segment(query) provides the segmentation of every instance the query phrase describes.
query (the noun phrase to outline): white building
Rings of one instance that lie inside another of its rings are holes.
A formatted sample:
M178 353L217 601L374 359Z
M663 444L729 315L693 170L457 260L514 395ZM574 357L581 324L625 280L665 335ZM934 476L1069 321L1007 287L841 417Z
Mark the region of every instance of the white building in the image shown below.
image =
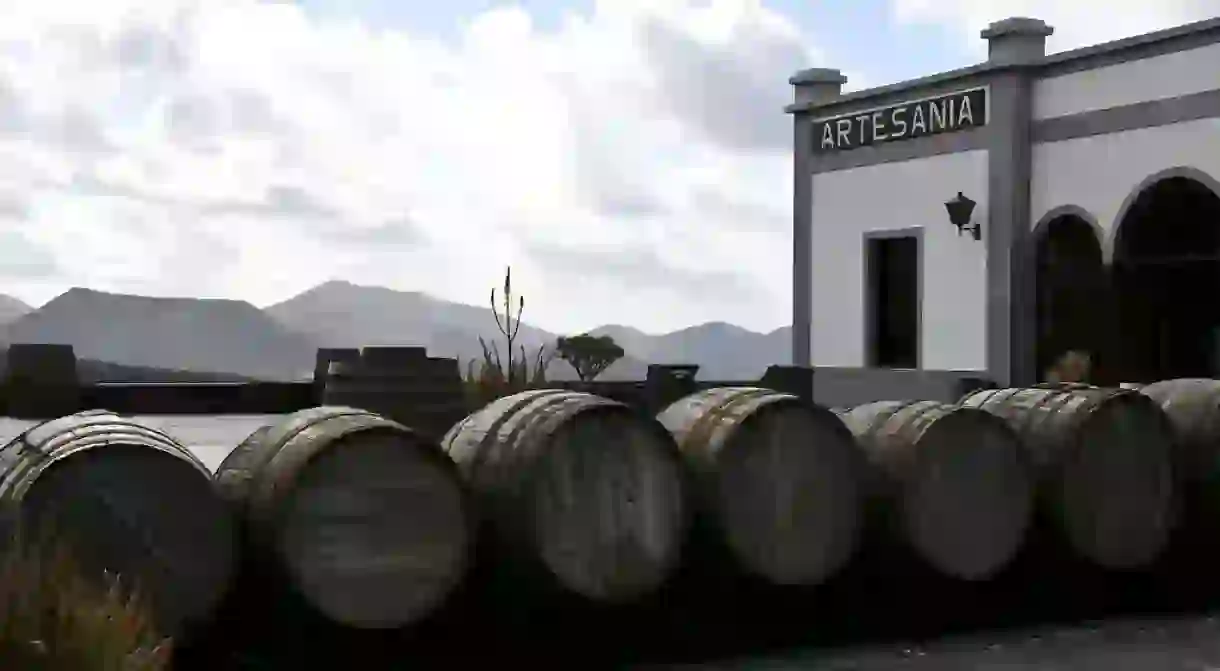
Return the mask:
M1220 285L1220 18L1050 56L1044 50L1051 27L1036 19L1012 18L988 26L989 59L974 66L869 90L841 93L845 79L837 70L811 69L793 75L795 142L793 362L814 365L817 400L834 405L884 398L948 398L960 376L986 377L1002 385L1034 383L1047 362L1068 348L1091 352L1101 375L1114 381L1219 375L1220 303L1211 297ZM968 225L961 230L952 223L945 204L960 194L975 204Z

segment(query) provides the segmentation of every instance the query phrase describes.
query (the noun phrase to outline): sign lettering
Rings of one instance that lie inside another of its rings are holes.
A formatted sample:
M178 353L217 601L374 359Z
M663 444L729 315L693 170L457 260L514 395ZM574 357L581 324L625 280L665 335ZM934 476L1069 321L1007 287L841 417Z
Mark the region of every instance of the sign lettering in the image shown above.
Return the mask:
M823 153L848 150L866 146L982 127L987 122L987 91L982 87L934 98L909 102L870 111L818 120L814 122L815 153Z

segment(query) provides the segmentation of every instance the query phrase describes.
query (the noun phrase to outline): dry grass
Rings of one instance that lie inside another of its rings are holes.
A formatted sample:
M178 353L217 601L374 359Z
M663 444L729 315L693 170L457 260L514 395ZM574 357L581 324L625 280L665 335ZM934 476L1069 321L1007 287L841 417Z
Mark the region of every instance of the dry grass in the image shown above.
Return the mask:
M79 570L65 544L43 540L28 543L20 533L10 538L0 557L0 668L27 671L157 671L169 668L171 652L170 641L159 636L151 618L134 592L124 590L116 576L105 575L99 580L88 580Z

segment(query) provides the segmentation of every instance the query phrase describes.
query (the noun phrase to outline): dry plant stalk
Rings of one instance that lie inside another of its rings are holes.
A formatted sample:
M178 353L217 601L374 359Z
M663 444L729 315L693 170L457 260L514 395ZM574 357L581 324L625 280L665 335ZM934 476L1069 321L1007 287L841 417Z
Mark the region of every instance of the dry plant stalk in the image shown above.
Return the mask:
M136 592L123 589L118 576L105 575L94 581L85 578L66 543L51 541L49 534L32 542L19 532L7 539L0 560L0 668L28 671L158 671L169 668L172 652L170 640L158 634L152 618Z
M512 312L513 300L511 281L511 266L506 271L503 289L503 318L497 304L495 287L491 292L490 302L497 328L506 340L506 356L502 360L500 350L494 341L490 345L480 336L479 341L482 351L482 361L470 360L467 365L464 380L470 401L473 406L480 407L500 397L528 389L540 387L546 384L546 371L555 353L544 345L539 347L532 357L527 352L525 346L515 343L521 327L521 316L524 306L524 297L518 297L516 316Z

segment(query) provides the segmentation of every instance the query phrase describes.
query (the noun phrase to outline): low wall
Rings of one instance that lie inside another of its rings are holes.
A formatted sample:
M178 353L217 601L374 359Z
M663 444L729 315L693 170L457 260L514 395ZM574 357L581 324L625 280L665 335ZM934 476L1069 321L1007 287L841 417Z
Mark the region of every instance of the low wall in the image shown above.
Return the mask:
M424 427L448 427L451 417L472 404L465 394L456 361L428 357L422 348L371 347L363 349L319 349L315 380L296 382L82 382L70 347L54 345L18 345L21 365L11 366L0 388L0 413L25 418L52 418L87 408L104 408L127 414L284 414L319 405L332 385L347 384L332 372L362 360L372 383L361 387L387 396L386 402L371 405L390 407L409 406L410 423ZM649 366L646 381L554 381L547 386L589 392L617 400L652 415L673 401L701 389L729 386L761 386L791 393L829 407L851 406L878 400L926 399L955 402L966 392L990 385L975 371L894 370L859 368L808 368L772 365L760 380L698 380L698 366L679 364Z
M960 371L816 367L813 376L813 397L816 402L827 407L848 407L876 401L917 399L956 403L965 393L993 385L983 377L985 373L978 371Z

